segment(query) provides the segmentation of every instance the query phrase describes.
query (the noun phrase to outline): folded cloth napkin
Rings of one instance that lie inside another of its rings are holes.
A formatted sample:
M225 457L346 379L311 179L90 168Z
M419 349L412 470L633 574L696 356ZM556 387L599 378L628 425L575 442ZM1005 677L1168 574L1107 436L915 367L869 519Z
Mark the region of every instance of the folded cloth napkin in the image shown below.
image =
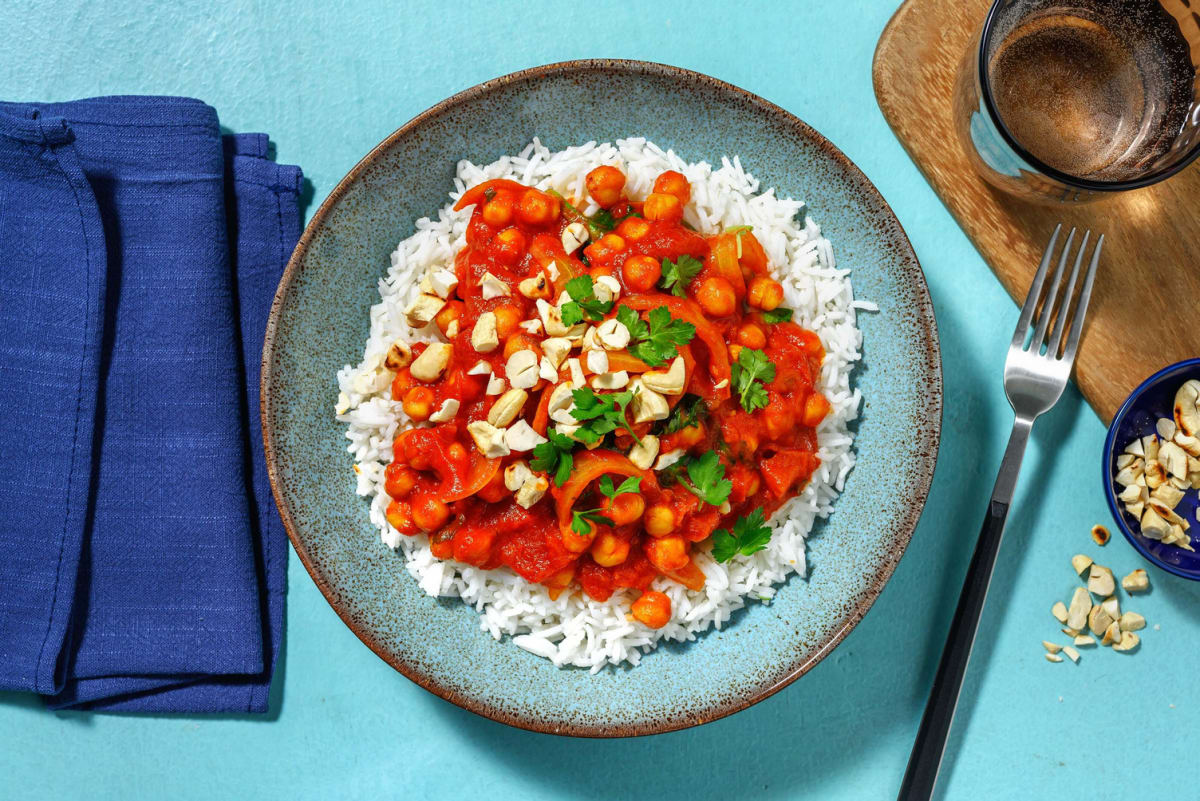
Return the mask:
M222 136L215 111L197 100L159 97L109 97L63 103L0 103L0 409L0 688L40 692L52 707L171 712L264 712L282 635L287 544L267 483L258 417L260 351L274 290L299 233L300 169L270 161L265 134Z

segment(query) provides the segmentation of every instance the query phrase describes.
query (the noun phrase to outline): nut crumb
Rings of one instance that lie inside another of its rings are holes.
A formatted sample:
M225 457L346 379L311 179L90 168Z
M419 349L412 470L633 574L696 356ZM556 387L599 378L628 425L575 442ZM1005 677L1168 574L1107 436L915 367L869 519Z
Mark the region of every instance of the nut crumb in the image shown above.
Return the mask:
M1104 526L1099 524L1092 527L1091 534L1093 539L1099 546L1105 546L1111 537L1109 530Z

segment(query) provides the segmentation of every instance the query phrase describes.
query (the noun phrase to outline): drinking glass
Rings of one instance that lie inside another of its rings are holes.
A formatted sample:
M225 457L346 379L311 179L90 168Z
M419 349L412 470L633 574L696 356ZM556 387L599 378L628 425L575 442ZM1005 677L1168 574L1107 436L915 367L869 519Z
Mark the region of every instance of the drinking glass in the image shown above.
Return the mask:
M1176 174L1200 155L1200 1L1188 0L994 0L975 44L967 53L957 76L954 98L955 126L976 169L990 184L1025 198L1043 202L1090 201L1115 192L1147 186Z

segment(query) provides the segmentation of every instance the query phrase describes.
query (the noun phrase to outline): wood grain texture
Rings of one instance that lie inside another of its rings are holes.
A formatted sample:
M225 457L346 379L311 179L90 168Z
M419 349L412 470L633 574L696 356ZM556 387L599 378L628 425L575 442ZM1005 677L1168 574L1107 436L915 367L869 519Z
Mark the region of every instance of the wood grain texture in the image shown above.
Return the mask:
M1012 297L1022 302L1050 234L1056 222L1104 233L1106 240L1074 376L1085 398L1107 424L1125 398L1145 378L1165 365L1200 354L1200 330L1190 324L1200 299L1200 261L1195 252L1200 240L1200 168L1193 165L1164 183L1087 204L1036 205L991 189L974 171L952 125L952 93L959 65L982 25L989 0L906 0L886 27L876 49L873 69L874 89L883 114L906 150Z

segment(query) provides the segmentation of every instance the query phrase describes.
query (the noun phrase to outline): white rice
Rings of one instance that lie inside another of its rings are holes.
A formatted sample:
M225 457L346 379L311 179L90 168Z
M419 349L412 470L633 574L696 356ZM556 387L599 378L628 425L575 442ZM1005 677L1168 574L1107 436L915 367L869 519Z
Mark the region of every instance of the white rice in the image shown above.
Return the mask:
M458 596L481 613L480 626L498 640L508 634L517 645L560 666L571 665L600 670L605 664L636 663L661 640L691 640L709 627L721 628L748 598L769 601L791 573L806 576L805 540L816 519L828 516L854 462L848 425L857 415L862 397L849 389L849 374L860 357L861 333L856 326L857 310L877 310L873 303L854 300L849 271L836 269L831 245L811 218L798 222L804 203L776 197L773 188L759 194L759 181L744 171L738 158L723 158L718 169L705 162L690 164L640 137L602 144L590 143L552 153L536 139L518 154L481 167L464 160L458 164L452 200L432 219L418 219L415 234L401 242L391 257L391 267L379 285L381 301L370 309L371 328L362 363L338 371L338 386L350 408L336 418L347 425L359 494L370 499L370 520L380 528L382 544L399 551L422 590L433 596ZM585 197L585 174L602 163L618 166L627 176L627 194L636 199L647 195L656 176L667 168L682 172L692 184L692 201L686 206L685 221L704 234L731 226L750 225L767 253L776 278L784 284L785 304L794 309L796 322L818 333L827 353L818 384L833 408L818 430L820 466L802 493L784 505L773 517L774 534L766 550L719 565L704 553L694 558L707 577L705 588L697 592L660 577L652 586L671 597L673 618L663 629L651 630L626 617L634 595L620 590L604 603L591 600L578 591L569 591L552 601L545 586L530 583L506 568L487 571L432 556L426 536L402 537L385 520L384 472L397 430L411 425L383 380L371 380L391 342L434 339L430 332L409 329L403 311L417 292L417 283L432 265L449 265L465 243L464 234L472 208L453 213L453 202L469 187L488 179L507 178L576 198Z

